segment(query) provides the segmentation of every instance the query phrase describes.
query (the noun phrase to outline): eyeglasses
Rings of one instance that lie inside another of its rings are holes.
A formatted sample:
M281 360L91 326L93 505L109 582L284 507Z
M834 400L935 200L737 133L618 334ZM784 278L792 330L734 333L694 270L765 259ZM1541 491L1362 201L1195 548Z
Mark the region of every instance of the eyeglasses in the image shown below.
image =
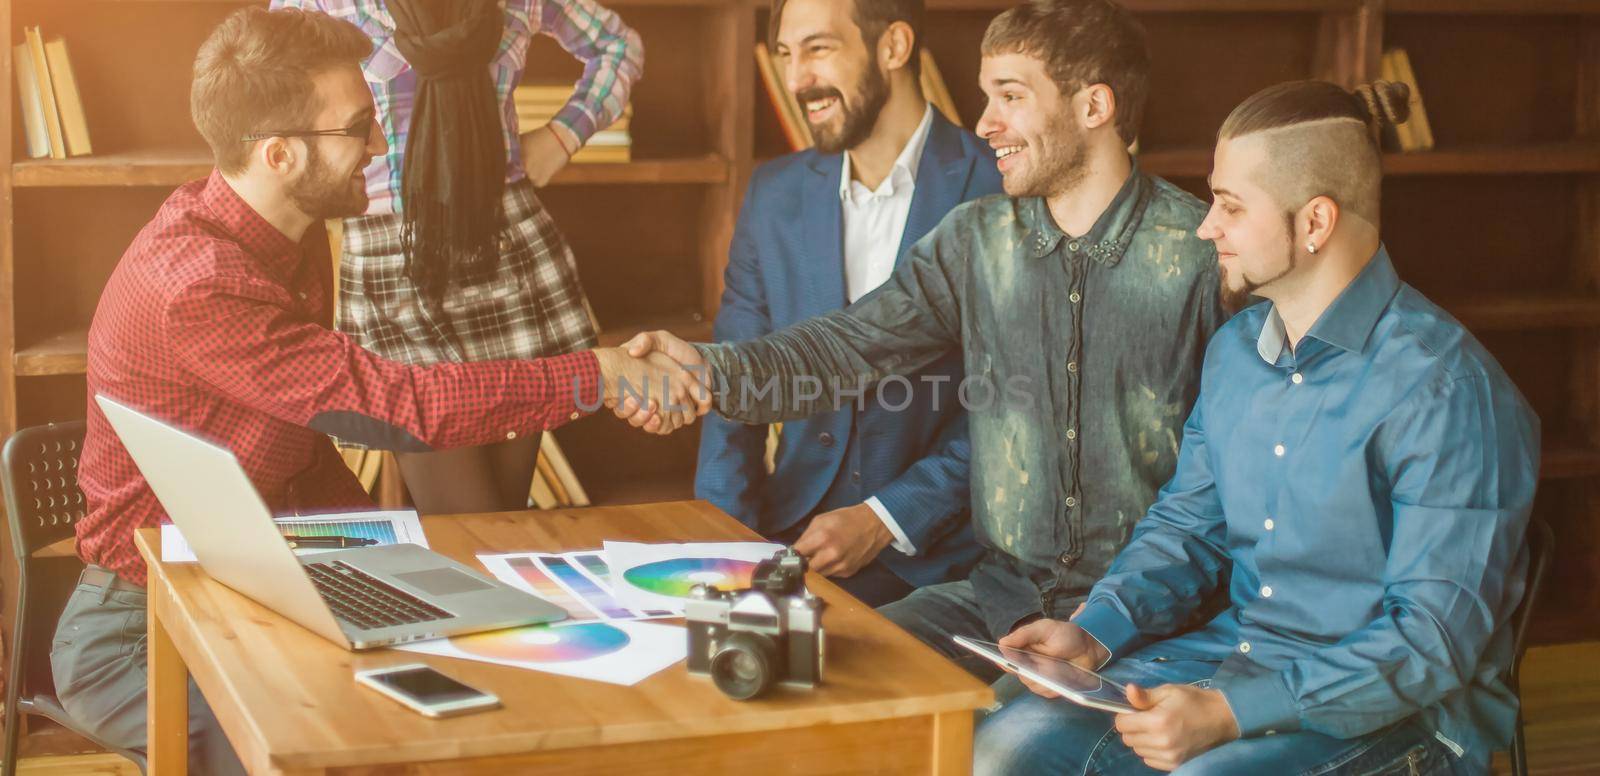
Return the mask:
M348 127L336 129L267 131L250 134L241 138L240 142L250 142L267 139L273 137L301 137L340 136L360 139L364 142L370 142L372 129L376 122L370 117L358 121Z

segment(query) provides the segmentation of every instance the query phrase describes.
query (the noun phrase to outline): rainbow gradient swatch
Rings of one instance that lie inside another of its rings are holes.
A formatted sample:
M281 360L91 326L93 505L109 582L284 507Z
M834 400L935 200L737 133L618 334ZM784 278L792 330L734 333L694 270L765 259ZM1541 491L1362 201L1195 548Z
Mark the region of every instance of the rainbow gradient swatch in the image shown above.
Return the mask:
M622 630L604 623L593 622L553 627L545 625L524 627L456 637L450 639L452 646L469 655L496 661L513 661L523 663L557 663L587 660L619 652L631 643L628 634Z
M691 558L670 559L643 564L623 571L623 578L627 583L643 591L671 597L686 598L695 584L704 584L722 591L735 590L749 587L757 564L749 561L720 558Z

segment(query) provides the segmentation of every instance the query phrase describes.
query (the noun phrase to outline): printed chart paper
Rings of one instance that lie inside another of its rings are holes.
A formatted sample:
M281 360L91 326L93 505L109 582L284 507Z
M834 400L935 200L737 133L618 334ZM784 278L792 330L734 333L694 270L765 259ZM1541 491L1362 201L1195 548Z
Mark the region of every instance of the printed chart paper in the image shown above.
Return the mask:
M394 648L411 652L473 660L623 685L632 685L684 659L687 651L686 632L682 627L629 621L595 622L530 626L402 645Z
M682 613L685 600L694 585L703 583L721 590L733 590L749 587L757 562L770 558L784 547L778 544L754 542L655 544L606 541L604 546L618 600L626 606L637 609L662 609Z
M609 568L600 550L590 550L562 554L539 553L483 554L477 558L491 574L501 581L523 590L567 610L570 621L627 620L676 616L674 612L666 610L637 610L626 607L614 596Z
M383 511L300 516L280 518L274 520L281 534L301 536L344 536L376 539L378 545L406 543L429 547L417 513L410 510ZM197 562L192 550L175 524L160 525L163 562ZM331 548L298 549L296 553L306 555L332 551Z

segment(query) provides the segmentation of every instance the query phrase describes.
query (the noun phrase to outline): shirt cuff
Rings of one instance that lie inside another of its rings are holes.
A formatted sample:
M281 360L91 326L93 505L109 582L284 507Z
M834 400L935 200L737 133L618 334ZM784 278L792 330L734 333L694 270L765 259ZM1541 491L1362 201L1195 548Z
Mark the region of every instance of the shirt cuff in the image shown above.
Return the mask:
M1282 672L1271 672L1213 680L1212 687L1222 694L1233 713L1242 738L1247 738L1295 731L1300 728L1299 714L1294 697L1284 682Z
M544 380L549 392L541 430L550 430L598 410L602 404L602 382L598 357L590 349L529 362L543 372Z
M876 496L867 498L864 503L875 513L894 537L891 547L908 556L915 556L916 548L889 511Z
M1070 620L1084 630L1107 650L1109 656L1107 662L1120 656L1139 639L1139 631L1133 623L1104 598L1091 598L1085 607L1084 611Z

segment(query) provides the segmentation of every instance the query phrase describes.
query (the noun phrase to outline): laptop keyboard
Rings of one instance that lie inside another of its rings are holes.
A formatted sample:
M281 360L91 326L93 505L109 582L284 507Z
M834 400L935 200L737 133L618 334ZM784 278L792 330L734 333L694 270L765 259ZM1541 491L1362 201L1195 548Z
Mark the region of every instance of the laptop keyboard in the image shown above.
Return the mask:
M308 563L304 565L314 585L337 617L364 629L373 629L414 624L450 618L452 614L380 580L342 561L327 563Z

